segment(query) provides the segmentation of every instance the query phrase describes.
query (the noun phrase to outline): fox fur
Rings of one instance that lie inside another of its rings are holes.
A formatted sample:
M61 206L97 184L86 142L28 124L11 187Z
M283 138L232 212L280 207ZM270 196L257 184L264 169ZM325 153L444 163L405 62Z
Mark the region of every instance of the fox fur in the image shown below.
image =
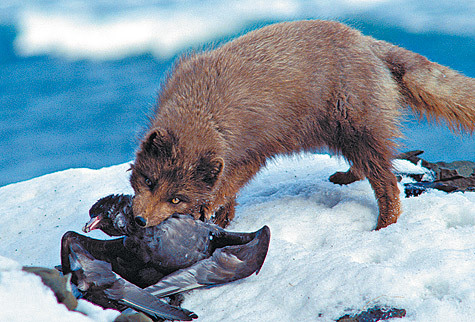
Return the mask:
M344 184L367 178L373 189L379 206L377 230L396 222L402 211L396 177L392 172L391 161L397 149L403 107L409 106L417 113L435 120L444 119L453 130L472 133L475 128L475 80L403 48L363 35L358 31L340 23L316 20L279 23L250 32L216 49L182 56L162 87L150 127L140 144L132 170L130 181L135 193L133 211L148 226L156 225L174 213L191 213L197 218L212 219L223 227L233 218L236 194L274 155L310 151L324 147L345 157L351 165L349 172L333 174L330 178L333 183Z

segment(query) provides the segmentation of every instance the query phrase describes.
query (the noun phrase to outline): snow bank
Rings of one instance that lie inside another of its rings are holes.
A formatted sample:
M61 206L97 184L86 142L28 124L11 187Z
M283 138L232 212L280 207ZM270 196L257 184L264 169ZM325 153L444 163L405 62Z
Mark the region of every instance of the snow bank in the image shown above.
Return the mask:
M475 36L474 8L470 1L459 0L445 1L424 0L420 1L404 0L391 1L387 0L329 0L317 1L295 0L246 0L172 1L161 2L151 1L141 1L137 3L110 1L81 1L57 0L46 3L34 1L12 0L12 4L5 7L10 16L18 16L17 26L20 33L16 43L17 52L24 55L52 54L72 58L115 59L142 53L152 53L161 58L169 58L186 48L193 47L235 33L257 22L318 18L323 19L349 19L362 18L404 28L411 31L422 32L438 32L461 35Z
M347 169L347 164L340 159L324 155L306 154L289 158L276 158L239 194L236 219L228 229L235 231L253 231L267 224L271 230L271 243L267 258L259 274L224 286L193 291L185 295L184 307L197 313L202 321L328 321L378 305L407 309L407 316L400 321L472 321L475 311L475 193L446 193L433 191L416 198L403 199L404 213L396 224L376 232L377 205L368 182L364 181L345 186L334 185L328 181L329 174ZM59 245L62 234L68 230L80 231L87 218L88 209L98 198L113 193L132 193L128 183L128 164L97 170L77 169L60 172L0 188L2 223L0 229L0 321L24 321L25 317L39 321L80 321L91 320L78 313L66 312L36 278L19 271L21 265L38 265L50 267L59 264ZM93 320L110 321L116 316L95 307ZM397 164L399 169L412 166L402 161ZM92 237L105 238L104 234L97 232Z

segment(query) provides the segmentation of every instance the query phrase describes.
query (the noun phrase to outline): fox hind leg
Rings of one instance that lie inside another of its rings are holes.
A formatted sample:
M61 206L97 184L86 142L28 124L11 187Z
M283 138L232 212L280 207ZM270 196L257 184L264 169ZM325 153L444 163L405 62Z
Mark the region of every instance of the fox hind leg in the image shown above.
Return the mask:
M397 145L390 139L397 135L391 135L391 127L387 128L383 127L375 129L351 126L351 131L340 124L338 132L338 145L334 145L352 165L350 169L345 173L337 173L330 177L331 182L342 184L346 184L366 177L374 191L379 207L379 215L378 219L377 230L396 222L401 212L398 186L396 177L392 171L392 165L393 151Z
M348 158L353 161L353 166L350 170L351 172L362 173L368 179L371 186L374 191L376 199L378 203L379 211L378 221L376 230L378 230L396 222L401 213L401 208L399 196L399 189L397 185L397 179L392 171L391 156L390 152L384 153L379 153L376 151L368 149L366 156L360 156L360 159ZM358 177L362 177L362 175L358 175Z

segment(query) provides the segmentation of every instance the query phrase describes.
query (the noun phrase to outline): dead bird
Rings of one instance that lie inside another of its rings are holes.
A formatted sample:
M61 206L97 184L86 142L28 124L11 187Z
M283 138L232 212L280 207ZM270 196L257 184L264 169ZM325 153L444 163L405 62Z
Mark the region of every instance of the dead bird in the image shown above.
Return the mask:
M136 222L129 220L133 215L131 206L132 196L114 195L100 199L91 209L91 221L85 226L84 231L100 229L113 235L121 232L127 236L112 240L97 240L72 232L67 232L62 238L61 257L63 270L66 274L71 271L70 252L70 244L79 243L96 259L110 263L113 271L130 282L144 288L162 282L152 290L156 295L165 296L198 287L222 284L246 277L260 270L266 257L270 239L270 230L266 225L258 231L250 233L241 233L229 232L216 225L196 220L190 215L175 214L157 226L144 228L136 226ZM132 226L117 226L122 222Z
M173 306L160 300L149 292L117 276L112 270L111 264L104 261L97 260L81 245L77 243L73 243L69 245L70 251L69 257L70 257L71 268L75 277L78 289L84 293L84 297L104 307L108 307L120 309L120 305L132 308L135 310L143 313L155 320L160 319L190 321L198 316L194 313L185 309Z
M112 236L117 236L120 232L127 236L124 241L124 247L136 255L145 263L153 262L155 267L159 267L161 271L168 274L182 268L187 267L203 259L210 257L216 249L233 245L243 245L253 240L258 232L246 233L229 232L214 224L194 219L191 215L174 214L162 224L156 226L144 228L138 226L133 219L132 203L133 197L129 195L111 195L101 199L92 206L90 212L91 219L82 230L86 232L99 229ZM267 252L268 245L261 251Z

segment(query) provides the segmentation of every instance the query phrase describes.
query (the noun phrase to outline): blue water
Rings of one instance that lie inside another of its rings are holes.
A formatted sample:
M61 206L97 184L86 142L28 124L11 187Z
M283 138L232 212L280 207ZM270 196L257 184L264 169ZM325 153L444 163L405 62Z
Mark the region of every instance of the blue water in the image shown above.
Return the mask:
M157 56L146 50L114 59L104 59L72 58L47 52L22 56L14 45L19 33L15 24L4 23L0 29L0 186L72 167L82 167L99 168L132 160L139 136L147 122L147 116L154 103L160 84L178 53L165 58ZM367 34L396 44L424 55L432 60L451 67L471 77L475 77L475 38L471 35L451 35L437 31L419 32L410 32L398 26L385 24L361 16L343 20ZM443 160L448 161L466 159L475 161L475 138L468 136L453 135L443 126L433 126L409 116L404 131L407 137L403 142L402 150L421 149L426 151L424 157L431 161ZM221 41L270 21L255 21L227 35L210 39Z

